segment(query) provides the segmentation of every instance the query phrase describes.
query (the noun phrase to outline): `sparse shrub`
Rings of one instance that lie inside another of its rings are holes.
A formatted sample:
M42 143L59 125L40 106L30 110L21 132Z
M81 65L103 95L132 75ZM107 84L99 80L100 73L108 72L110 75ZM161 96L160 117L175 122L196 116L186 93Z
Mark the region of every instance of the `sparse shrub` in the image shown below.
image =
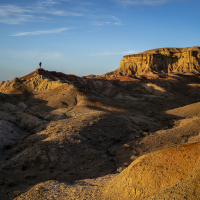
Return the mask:
M66 172L70 169L68 168L66 168L62 171Z
M119 143L121 140L122 139L116 138L111 138L111 140L115 143Z
M41 193L45 192L45 188L43 186L39 186L37 189L38 192Z
M130 148L130 146L131 145L127 144L122 145L126 148Z
M30 175L25 175L25 179L33 179L37 177L34 175L28 174Z
M24 164L23 164L21 169L23 170L21 171L25 171L27 168L28 167Z
M7 145L4 147L6 150L11 149L12 145L8 144L10 145Z
M17 191L13 191L14 198L15 197L16 197L20 195L21 193L21 191L19 190L15 190Z
M131 140L135 140L137 138L135 136L131 136Z
M145 127L142 129L144 132L148 132L150 130L146 127Z
M9 179L5 181L7 186L11 187L15 185L15 180L13 179Z
M124 166L127 167L129 165L126 161L126 163L124 163Z
M148 135L148 132L143 132L144 137L145 136Z

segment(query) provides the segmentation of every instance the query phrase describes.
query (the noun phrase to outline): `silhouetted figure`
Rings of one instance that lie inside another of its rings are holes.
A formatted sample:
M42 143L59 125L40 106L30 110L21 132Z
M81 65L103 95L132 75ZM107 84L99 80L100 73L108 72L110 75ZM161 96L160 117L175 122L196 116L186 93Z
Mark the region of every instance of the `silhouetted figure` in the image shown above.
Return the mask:
M39 63L40 68L41 68L42 62Z

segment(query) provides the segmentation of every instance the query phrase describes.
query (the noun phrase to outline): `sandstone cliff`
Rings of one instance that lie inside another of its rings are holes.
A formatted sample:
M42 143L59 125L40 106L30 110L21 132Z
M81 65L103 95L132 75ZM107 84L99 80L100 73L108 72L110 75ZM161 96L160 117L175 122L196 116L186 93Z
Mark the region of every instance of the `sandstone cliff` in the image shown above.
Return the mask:
M141 74L145 74L150 72L154 72L175 73L192 73L199 74L200 72L200 47L194 46L196 47L178 48L162 48L146 51L142 53L124 56L120 63L120 65L118 69L112 72L106 74L106 76L130 75Z

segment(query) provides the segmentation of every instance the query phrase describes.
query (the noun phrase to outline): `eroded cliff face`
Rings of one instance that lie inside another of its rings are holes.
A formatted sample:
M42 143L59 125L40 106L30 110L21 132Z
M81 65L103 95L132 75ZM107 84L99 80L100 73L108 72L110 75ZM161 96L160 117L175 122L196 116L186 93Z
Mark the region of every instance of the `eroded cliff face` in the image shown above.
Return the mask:
M198 74L200 73L200 47L189 47L185 48L162 48L146 51L142 53L124 56L120 63L120 65L118 69L112 72L106 74L107 76L126 75L145 74L151 72L178 73L189 73L187 72Z

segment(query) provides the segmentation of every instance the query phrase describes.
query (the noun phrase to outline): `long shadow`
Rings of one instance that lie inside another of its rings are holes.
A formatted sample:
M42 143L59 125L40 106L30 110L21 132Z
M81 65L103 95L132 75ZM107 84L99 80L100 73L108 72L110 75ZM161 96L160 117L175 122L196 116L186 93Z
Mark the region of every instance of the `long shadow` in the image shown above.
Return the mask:
M106 109L106 107L90 106L80 107L79 111L84 113L78 117L73 117L64 119L57 121L48 121L33 130L26 130L28 135L23 138L14 146L10 149L5 151L8 156L7 160L0 165L0 190L5 192L0 194L0 199L13 199L14 195L13 191L19 190L23 192L34 185L43 181L52 180L62 181L71 184L77 180L89 178L95 178L112 173L116 173L117 165L113 149L120 147L130 141L130 137L139 138L146 137L141 133L146 132L155 132L162 129L173 127L173 119L181 119L181 117L165 114L166 110L175 108L189 104L189 103L199 101L200 97L198 94L195 98L184 96L180 96L180 100L154 98L152 101L148 100L145 104L136 103L136 105L125 105L123 103L115 103L112 98L108 101L104 101L101 94L100 96L86 88L80 90L86 91L102 104L114 108L119 106L125 111L114 111ZM12 99L4 101L15 104L23 99L27 102L35 102L34 106L40 104L48 115L54 108L47 106L47 101L34 98L34 96L14 95ZM133 121L127 123L127 117L139 116L140 115L156 119L161 125L156 127L148 123L137 123ZM91 116L86 113L90 111L96 111ZM34 115L34 113L31 109L26 111ZM153 82L153 80L142 80L146 82ZM37 115L43 121L42 115ZM135 131L129 127L130 125ZM120 84L118 81L116 84Z

